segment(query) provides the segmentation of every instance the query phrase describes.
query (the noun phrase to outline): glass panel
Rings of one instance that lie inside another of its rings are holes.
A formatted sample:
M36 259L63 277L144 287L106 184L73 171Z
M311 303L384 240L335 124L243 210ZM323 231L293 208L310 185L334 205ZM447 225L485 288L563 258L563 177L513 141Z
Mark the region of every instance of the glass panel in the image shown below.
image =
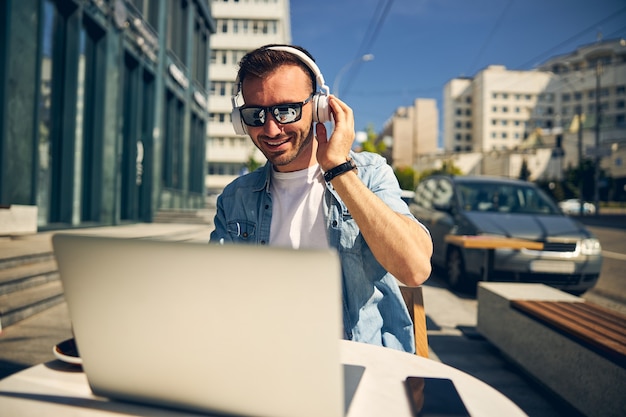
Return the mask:
M83 147L84 109L85 111L85 91L86 65L87 65L85 44L86 42L86 35L85 30L82 26L79 33L79 46L77 78L76 109L75 142L74 175L74 189L72 219L72 224L80 224L81 205L82 173Z
M51 169L52 164L50 151L52 123L51 115L52 95L52 81L54 29L58 17L54 5L51 0L45 0L43 8L43 26L41 42L42 46L41 73L39 107L38 147L39 159L37 186L38 226L47 224L50 203Z

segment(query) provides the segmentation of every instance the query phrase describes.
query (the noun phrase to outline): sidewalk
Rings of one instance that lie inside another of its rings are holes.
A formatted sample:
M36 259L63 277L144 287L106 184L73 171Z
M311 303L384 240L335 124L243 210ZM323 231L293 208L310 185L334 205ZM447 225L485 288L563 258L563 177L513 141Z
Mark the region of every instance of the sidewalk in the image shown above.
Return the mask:
M511 399L531 417L554 417L572 415L560 409L557 400L545 395L540 388L523 376L523 372L506 362L496 349L485 340L475 331L477 303L475 299L462 297L449 291L436 275L424 285L424 295L427 317L430 357L462 370L482 380L495 388ZM39 363L53 360L52 348L56 343L71 337L71 326L66 304L63 303L7 328L0 335L0 378ZM172 240L208 241L210 230L206 225L141 224L76 230L71 233L95 233L108 236L143 237ZM52 233L42 233L14 240L0 240L0 257L7 257L9 253L49 250Z

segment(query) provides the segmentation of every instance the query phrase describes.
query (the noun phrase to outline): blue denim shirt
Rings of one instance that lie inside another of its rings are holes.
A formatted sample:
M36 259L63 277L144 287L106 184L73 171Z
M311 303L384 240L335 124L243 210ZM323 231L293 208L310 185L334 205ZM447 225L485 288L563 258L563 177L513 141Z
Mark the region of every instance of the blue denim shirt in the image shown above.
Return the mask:
M344 335L346 339L394 348L403 351L415 353L413 325L401 295L396 279L378 263L360 232L359 227L333 188L328 183L324 198L324 205L329 245L337 250L341 260L343 283L343 313ZM214 220L215 228L211 235L210 242L265 244L269 243L272 211L272 200L269 190L271 164L267 163L264 167L237 179L227 186L217 200L217 212ZM358 168L358 175L363 183L393 210L414 219L407 206L401 199L401 190L391 168L380 155L364 153L350 153Z

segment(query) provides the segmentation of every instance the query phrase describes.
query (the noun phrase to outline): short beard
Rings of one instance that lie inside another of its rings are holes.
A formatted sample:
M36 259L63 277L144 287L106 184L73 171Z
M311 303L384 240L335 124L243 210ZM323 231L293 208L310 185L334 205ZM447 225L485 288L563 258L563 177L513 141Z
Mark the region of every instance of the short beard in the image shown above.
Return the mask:
M271 162L276 166L285 166L291 163L297 159L302 153L306 149L310 146L313 140L313 130L310 126L309 130L305 136L305 138L301 145L293 156L293 157L288 160L283 160L279 162Z

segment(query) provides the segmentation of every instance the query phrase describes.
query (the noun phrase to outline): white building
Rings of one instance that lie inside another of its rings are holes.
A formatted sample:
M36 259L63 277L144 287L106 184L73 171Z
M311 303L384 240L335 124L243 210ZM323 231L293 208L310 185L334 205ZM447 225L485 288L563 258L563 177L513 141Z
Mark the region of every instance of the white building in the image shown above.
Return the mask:
M208 105L210 116L207 132L208 136L206 151L208 170L206 185L209 191L218 192L225 186L244 171L248 161L252 158L259 163L263 163L266 159L256 148L248 137L235 135L231 121L231 97L237 90L235 80L239 61L247 52L263 45L274 43L291 43L289 0L213 0L211 7L217 30L211 37L211 64L209 68L209 77L211 85Z
M540 134L544 143L551 144L563 150L560 164L564 167L577 165L580 151L582 158L602 157L601 166L614 178L621 178L623 183L626 179L626 42L622 39L614 39L581 46L569 54L553 57L538 68L552 74L550 83L540 97L534 112L531 127ZM579 116L582 121L582 130L580 130Z
M526 161L532 173L531 179L560 179L563 171L569 166L577 166L579 158L600 158L601 167L616 181L616 191L626 185L626 40L612 39L581 46L570 53L553 57L531 71L511 71L502 66L492 65L480 71L472 78L454 78L445 85L443 97L444 121L444 153L461 165L461 169L467 173L518 176L521 161ZM433 155L428 158L420 158L420 165L440 163L441 156Z
M394 168L401 167L411 167L420 155L433 153L437 151L438 126L438 111L435 99L416 99L413 106L398 108L394 114L386 123L378 140L383 140L388 147L388 153L384 156L388 157L388 161Z
M449 151L473 151L478 152L495 150L512 149L521 145L526 133L526 127L530 120L540 94L544 91L550 80L550 73L538 71L511 71L500 65L492 65L480 71L474 78L457 78L450 81L444 86L444 150Z

